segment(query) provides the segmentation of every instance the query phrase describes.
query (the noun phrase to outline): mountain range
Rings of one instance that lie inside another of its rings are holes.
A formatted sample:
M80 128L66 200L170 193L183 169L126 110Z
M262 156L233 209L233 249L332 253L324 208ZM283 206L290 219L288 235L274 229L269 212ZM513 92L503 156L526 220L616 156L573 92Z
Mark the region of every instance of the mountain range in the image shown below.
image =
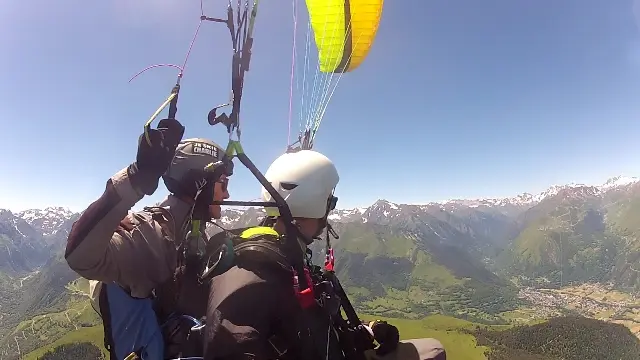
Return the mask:
M328 217L341 238L332 241L336 256L336 271L359 310L370 314L391 317L417 318L432 313L442 313L483 323L501 323L503 314L522 306L525 300L518 297L518 289L524 286L552 288L591 282L605 283L631 292L640 288L640 184L639 179L617 176L600 185L569 184L551 187L538 194L525 193L513 197L496 199L451 200L426 204L398 204L382 199L365 208L337 209ZM0 209L0 338L0 346L11 348L17 325L40 314L64 310L73 298L68 285L78 277L65 263L62 254L70 228L79 215L61 207L14 212ZM255 224L265 213L259 208L226 208L217 226L211 225L209 231ZM317 241L313 247L315 260L322 262L325 242Z
M473 260L463 261L470 266L481 262L484 268L505 276L517 276L529 284L537 282L559 286L584 281L611 281L627 289L640 286L633 264L640 258L640 244L636 236L640 230L640 181L636 178L617 176L600 185L571 184L553 186L538 194L526 193L507 198L462 200L452 200L419 205L397 204L382 199L365 208L335 210L328 219L347 234L371 231L379 233L381 228L401 233L400 237L412 244L427 247L426 252L435 257L434 261L450 270L457 267L447 262L451 257L456 264L467 256ZM258 208L247 211L227 209L219 223L225 227L244 226L255 221L263 213ZM346 252L361 251L371 259L376 248L371 235L362 249L353 249L354 240L348 235L342 235L352 245ZM416 259L409 249L405 249L410 259ZM458 269L458 277L464 275ZM402 243L396 239L393 243Z

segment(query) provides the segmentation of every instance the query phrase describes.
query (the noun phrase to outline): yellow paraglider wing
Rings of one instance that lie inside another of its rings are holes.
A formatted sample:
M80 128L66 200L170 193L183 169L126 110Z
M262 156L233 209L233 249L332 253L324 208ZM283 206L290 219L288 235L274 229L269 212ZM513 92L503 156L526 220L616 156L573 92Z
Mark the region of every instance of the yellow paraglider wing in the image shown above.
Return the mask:
M381 16L384 0L306 0L310 20L318 52L320 71L325 72L348 72L357 68L366 57L373 42L376 34Z

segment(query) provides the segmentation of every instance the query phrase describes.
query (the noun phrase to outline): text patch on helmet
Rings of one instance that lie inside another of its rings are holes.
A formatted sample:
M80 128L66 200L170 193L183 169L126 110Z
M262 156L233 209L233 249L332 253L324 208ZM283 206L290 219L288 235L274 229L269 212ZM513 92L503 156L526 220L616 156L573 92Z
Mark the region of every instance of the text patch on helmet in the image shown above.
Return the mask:
M218 157L218 148L209 144L201 143L194 143L193 145L192 152L195 154L205 154L213 157L217 159Z

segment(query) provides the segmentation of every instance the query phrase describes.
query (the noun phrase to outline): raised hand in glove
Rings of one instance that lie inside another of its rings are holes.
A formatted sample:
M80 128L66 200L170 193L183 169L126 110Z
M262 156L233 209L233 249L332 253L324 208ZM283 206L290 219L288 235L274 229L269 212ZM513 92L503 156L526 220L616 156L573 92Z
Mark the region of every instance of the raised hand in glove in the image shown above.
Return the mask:
M150 129L148 132L148 140L144 133L139 138L136 161L129 166L128 170L129 176L133 186L145 194L150 195L154 193L158 186L159 179L166 171L170 165L175 153L177 147L183 136L185 128L180 122L175 119L162 119L158 124L157 129Z
M383 356L388 354L396 350L398 346L399 342L399 333L398 328L386 322L387 321L382 321L376 320L371 325L375 340L381 345L376 349L376 354L379 356Z

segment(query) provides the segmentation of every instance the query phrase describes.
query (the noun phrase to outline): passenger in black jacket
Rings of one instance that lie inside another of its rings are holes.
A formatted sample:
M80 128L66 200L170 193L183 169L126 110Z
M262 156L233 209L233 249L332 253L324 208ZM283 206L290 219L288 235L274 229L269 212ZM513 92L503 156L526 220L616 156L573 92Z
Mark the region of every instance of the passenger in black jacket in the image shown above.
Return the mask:
M305 300L294 288L293 260L303 259L290 259L283 247L283 238L286 234L284 223L279 217L278 208L266 208L267 216L275 220L273 227L258 227L245 230L240 236L240 243L247 241L247 251L242 255L242 245L238 246L234 266L212 279L210 296L207 311L204 359L208 360L265 359L326 359L336 360L343 358L328 316L320 309L302 309L301 302ZM325 229L329 212L334 209L337 201L333 191L340 180L336 167L326 156L311 150L302 150L297 152L284 154L271 164L264 176L286 201L301 235L296 241L304 254L311 241ZM302 341L308 328L312 331L313 337L322 340L311 343ZM262 194L264 202L274 201L264 188ZM259 251L266 248L270 251Z

